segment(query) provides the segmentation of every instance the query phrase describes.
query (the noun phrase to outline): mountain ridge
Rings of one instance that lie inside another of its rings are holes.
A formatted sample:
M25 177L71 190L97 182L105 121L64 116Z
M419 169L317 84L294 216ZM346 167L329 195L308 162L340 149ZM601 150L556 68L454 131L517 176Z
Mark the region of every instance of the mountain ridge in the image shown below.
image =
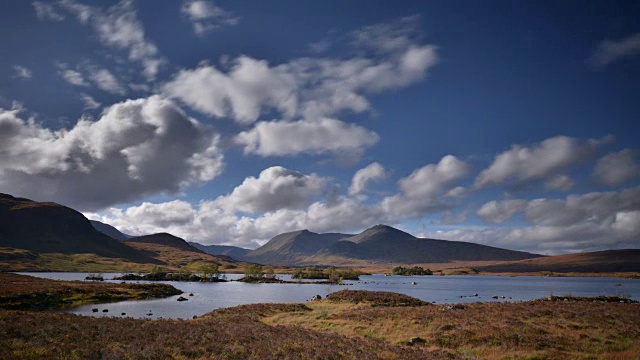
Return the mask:
M119 241L124 241L130 238L135 237L130 235L123 233L113 226L96 220L89 220L91 224L94 228L102 233L115 239Z
M205 252L191 245L183 239L169 233L163 232L140 236L134 237L123 241L127 244L132 243L143 243L161 245L173 247L181 250L194 252L201 253L205 254Z
M519 260L541 257L541 255L478 244L456 241L418 238L408 233L390 226L378 224L355 235L334 233L320 234L305 230L300 230L281 234L274 237L261 247L246 254L245 260L277 265L330 265L335 264L334 258L341 258L341 265L350 260L358 261L365 260L388 263L421 263L434 262L495 260L496 261Z
M0 246L33 251L40 253L57 253L66 254L89 253L112 258L121 258L136 262L160 263L152 258L150 253L132 248L96 230L87 218L79 212L63 205L51 202L39 202L6 194L0 194Z
M221 245L204 245L200 243L196 242L187 242L192 246L203 251L208 254L212 255L223 256L228 256L234 259L238 260L244 257L251 250L235 246Z

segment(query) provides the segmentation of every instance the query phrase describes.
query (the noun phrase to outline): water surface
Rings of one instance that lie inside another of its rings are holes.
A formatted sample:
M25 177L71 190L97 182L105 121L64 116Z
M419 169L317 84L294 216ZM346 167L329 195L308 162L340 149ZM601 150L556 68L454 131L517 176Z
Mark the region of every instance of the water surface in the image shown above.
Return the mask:
M324 298L327 294L344 289L358 290L389 291L406 294L426 301L438 303L449 303L507 301L525 301L553 295L594 296L603 295L607 296L624 295L640 301L640 280L599 277L591 277L471 276L460 275L440 276L397 276L369 275L360 277L361 281L346 281L344 285L308 284L252 284L237 282L215 283L183 282L164 282L182 290L189 301L177 302L178 296L157 300L129 301L97 305L88 305L65 310L71 313L95 316L125 316L140 318L178 318L187 319L204 314L218 308L255 303L304 302L317 294ZM60 280L83 280L88 273L55 273L20 273L22 274ZM239 279L243 275L227 274L229 280ZM122 274L102 274L106 280ZM290 275L277 275L280 279L291 280ZM128 281L132 283L146 283L142 281ZM99 309L95 314L91 309ZM101 311L108 308L107 314Z

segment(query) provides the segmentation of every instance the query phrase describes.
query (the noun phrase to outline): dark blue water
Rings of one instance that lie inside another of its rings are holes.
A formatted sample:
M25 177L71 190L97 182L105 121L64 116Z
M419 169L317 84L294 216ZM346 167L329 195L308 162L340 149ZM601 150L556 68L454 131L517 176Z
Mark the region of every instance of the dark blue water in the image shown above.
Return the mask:
M417 276L411 277L397 276L371 275L360 277L361 281L346 281L344 285L286 284L250 284L237 282L217 283L177 282L166 282L184 292L189 301L177 302L177 296L165 299L142 301L129 301L99 305L88 305L66 310L72 313L95 316L129 316L139 318L190 318L204 314L218 308L254 303L305 302L318 293L324 298L327 294L344 289L358 290L389 291L406 294L429 302L442 303L509 301L525 301L555 295L590 296L627 296L640 301L640 280L599 277L536 277L522 276L516 277L494 276ZM27 275L62 280L83 280L88 273L21 273ZM107 280L121 274L102 274ZM242 275L226 275L229 280L236 279ZM290 280L290 275L278 275L282 280ZM96 307L100 311L96 313L92 312ZM102 309L109 309L108 313L103 313Z

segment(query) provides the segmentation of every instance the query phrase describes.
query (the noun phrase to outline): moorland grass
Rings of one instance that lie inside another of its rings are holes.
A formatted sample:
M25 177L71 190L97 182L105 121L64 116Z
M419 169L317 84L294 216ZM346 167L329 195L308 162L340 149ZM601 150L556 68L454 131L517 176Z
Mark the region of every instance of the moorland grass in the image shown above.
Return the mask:
M162 284L122 284L73 281L58 281L8 273L0 273L0 308L7 309L33 309L42 310L93 303L101 303L126 300L136 300L167 297L180 294L183 292L170 285Z
M602 301L595 298L545 301L472 303L457 307L427 304L405 295L392 293L344 290L329 295L326 300L295 304L254 304L216 310L192 320L112 318L95 318L63 313L32 311L0 310L0 359L6 359L328 359L611 359L628 360L640 358L640 304ZM33 278L11 274L0 274L0 280L11 280L11 286L6 286L7 281L0 281L0 294L6 297L39 293L64 292L69 288L86 287L94 291L104 283L64 282Z
M495 359L640 359L640 304L634 303L606 302L596 300L584 301L545 301L472 303L459 307L440 305L414 307L398 306L374 307L372 302L359 302L345 301L331 303L332 293L323 301L306 303L312 311L281 313L265 317L261 320L269 325L301 326L320 331L336 332L349 337L374 338L395 344L407 344L410 339L417 337L425 341L420 346L445 352L452 358Z

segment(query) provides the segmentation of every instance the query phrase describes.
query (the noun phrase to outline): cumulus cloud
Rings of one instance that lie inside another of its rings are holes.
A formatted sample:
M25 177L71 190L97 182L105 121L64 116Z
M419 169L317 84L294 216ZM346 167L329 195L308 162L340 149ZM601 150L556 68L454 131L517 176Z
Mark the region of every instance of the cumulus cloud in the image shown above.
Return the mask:
M31 198L53 200L85 210L98 209L115 204L137 200L147 195L167 192L175 193L183 186L212 179L222 171L223 159L218 146L219 138L211 129L188 117L183 111L170 101L154 96L146 99L130 100L114 105L105 110L97 121L82 119L72 128L54 131L41 127L32 119L26 121L19 118L18 111L0 111L0 187L14 194Z
M357 171L353 177L351 184L348 191L350 196L354 196L363 193L366 189L367 185L372 182L380 181L386 178L387 174L383 166L376 162L374 162L364 168Z
M575 184L575 183L572 179L565 175L557 175L550 178L545 184L545 188L549 190L553 190L566 191L570 190Z
M636 33L622 39L616 40L605 40L598 44L598 47L589 59L589 61L592 65L599 66L604 66L624 58L629 58L640 54L640 33Z
M611 137L595 140L581 141L577 139L564 136L557 136L545 140L532 146L514 145L508 150L497 155L491 165L480 173L473 184L476 189L491 185L501 184L511 180L520 183L543 179L550 179L553 187L553 177L557 175L557 172L571 167L585 161L593 156L595 149L602 143L611 141ZM558 185L565 185L567 181L560 181Z
M362 112L371 109L366 95L407 86L423 79L428 71L437 62L436 47L403 41L404 46L383 54L369 57L359 56L346 59L318 58L301 58L273 66L264 61L245 56L241 56L231 62L231 68L226 72L208 64L203 64L195 69L181 71L163 87L166 95L178 99L197 110L215 117L232 117L240 123L248 124L256 121L264 111L276 110L286 119L299 118L314 119L333 115L343 111Z
M398 185L400 189L400 193L383 199L382 205L386 213L404 217L417 217L429 212L433 212L446 209L450 206L445 200L447 193L451 191L454 183L467 175L470 170L469 164L451 155L446 155L436 164L430 164L416 170L408 176L399 180Z
M84 77L81 72L71 69L63 69L59 72L63 79L72 85L79 86L89 86L89 84L84 78Z
M57 62L58 74L68 83L75 86L84 87L88 87L94 85L101 90L113 94L122 95L126 95L126 88L122 86L115 75L107 69L98 67L97 65L87 61L84 61L74 69L71 69L69 65L65 63Z
M120 84L117 79L109 70L105 69L93 69L88 75L98 88L104 91L115 94L123 95L127 92Z
M106 46L127 51L129 60L142 64L144 75L149 79L154 79L165 60L159 54L157 47L146 38L143 27L137 16L132 0L124 0L106 10L82 4L72 0L64 0L59 3L61 8L76 16L82 24L92 26L102 44Z
M628 181L640 175L640 166L636 161L632 149L625 149L619 152L607 154L598 161L592 174L593 178L600 183L609 186L616 186Z
M36 17L40 20L62 21L66 18L55 8L57 7L52 4L46 3L38 1L34 1L32 4L34 7L36 13Z
M24 66L14 65L13 68L15 77L25 80L30 80L32 77L32 71L25 67Z
M236 121L247 124L253 122L258 118L263 107L271 107L288 116L293 116L296 110L297 102L294 92L296 86L294 77L290 74L271 68L266 61L257 60L246 56L242 56L234 61L229 73L225 74L214 67L209 65L203 65L193 70L182 70L174 78L164 86L164 93L170 97L179 99L191 107L204 113L217 117L233 116Z
M284 232L306 229L317 232L339 232L350 233L384 221L384 215L379 207L365 206L354 199L339 197L330 202L318 200L305 208L282 208L251 216L230 212L222 208L218 199L200 202L197 206L178 201L156 204L146 203L123 210L111 209L96 213L85 213L90 218L108 223L127 233L137 235L166 231L191 241L196 241L206 244L223 244L255 248L277 235Z
M355 124L348 124L339 120L327 118L323 118L316 121L309 121L303 120L292 122L283 121L259 122L253 129L242 132L235 137L236 143L243 145L245 154L256 154L262 156L281 156L298 154L302 153L315 154L343 152L359 153L363 149L375 145L380 137L375 133Z
M360 198L340 195L340 188L329 179L313 174L308 175L277 166L264 169L258 177L248 177L230 193L211 200L206 200L194 205L179 201L156 204L147 203L122 210L110 209L97 213L87 214L92 218L111 224L128 233L139 234L166 231L189 240L205 243L228 244L255 248L274 236L284 232L305 229L317 232L355 232L379 223L393 224L411 217L418 211L426 212L431 211L453 181L465 174L468 165L452 156L446 156L439 163L425 166L399 182L403 188L400 201L409 196L420 196L419 201L428 202L432 205L428 210L417 206L414 212L399 213L397 207L384 207L381 203L363 204ZM414 191L409 189L411 183L422 188Z
M181 7L181 11L192 23L194 32L198 35L201 36L214 29L224 26L236 25L238 23L239 19L227 11L216 5L211 1L204 1L186 0Z
M414 15L401 18L395 21L366 26L360 29L353 31L350 35L351 39L357 46L374 49L380 52L387 53L392 53L410 47L419 40L420 34L420 15Z
M476 213L481 218L486 222L493 224L500 224L508 221L517 213L522 211L526 206L527 202L523 200L507 200L503 201L491 201L484 204Z
M570 195L563 199L548 199L492 201L486 204L478 211L478 215L489 223L503 223L517 213L522 213L527 225L519 227L510 227L475 229L469 230L461 229L431 234L446 239L467 241L550 254L555 254L579 251L591 251L615 248L635 248L639 247L640 231L637 220L640 213L640 187L636 187L614 192L597 192Z
M101 103L97 102L94 98L87 94L81 93L80 95L80 99L81 99L84 105L84 109L87 110L94 110L100 107Z
M325 190L328 180L313 174L307 175L278 166L265 169L261 172L258 178L248 177L228 195L219 197L216 201L217 205L229 212L238 212L253 213L274 211L280 209L297 209L306 207Z

